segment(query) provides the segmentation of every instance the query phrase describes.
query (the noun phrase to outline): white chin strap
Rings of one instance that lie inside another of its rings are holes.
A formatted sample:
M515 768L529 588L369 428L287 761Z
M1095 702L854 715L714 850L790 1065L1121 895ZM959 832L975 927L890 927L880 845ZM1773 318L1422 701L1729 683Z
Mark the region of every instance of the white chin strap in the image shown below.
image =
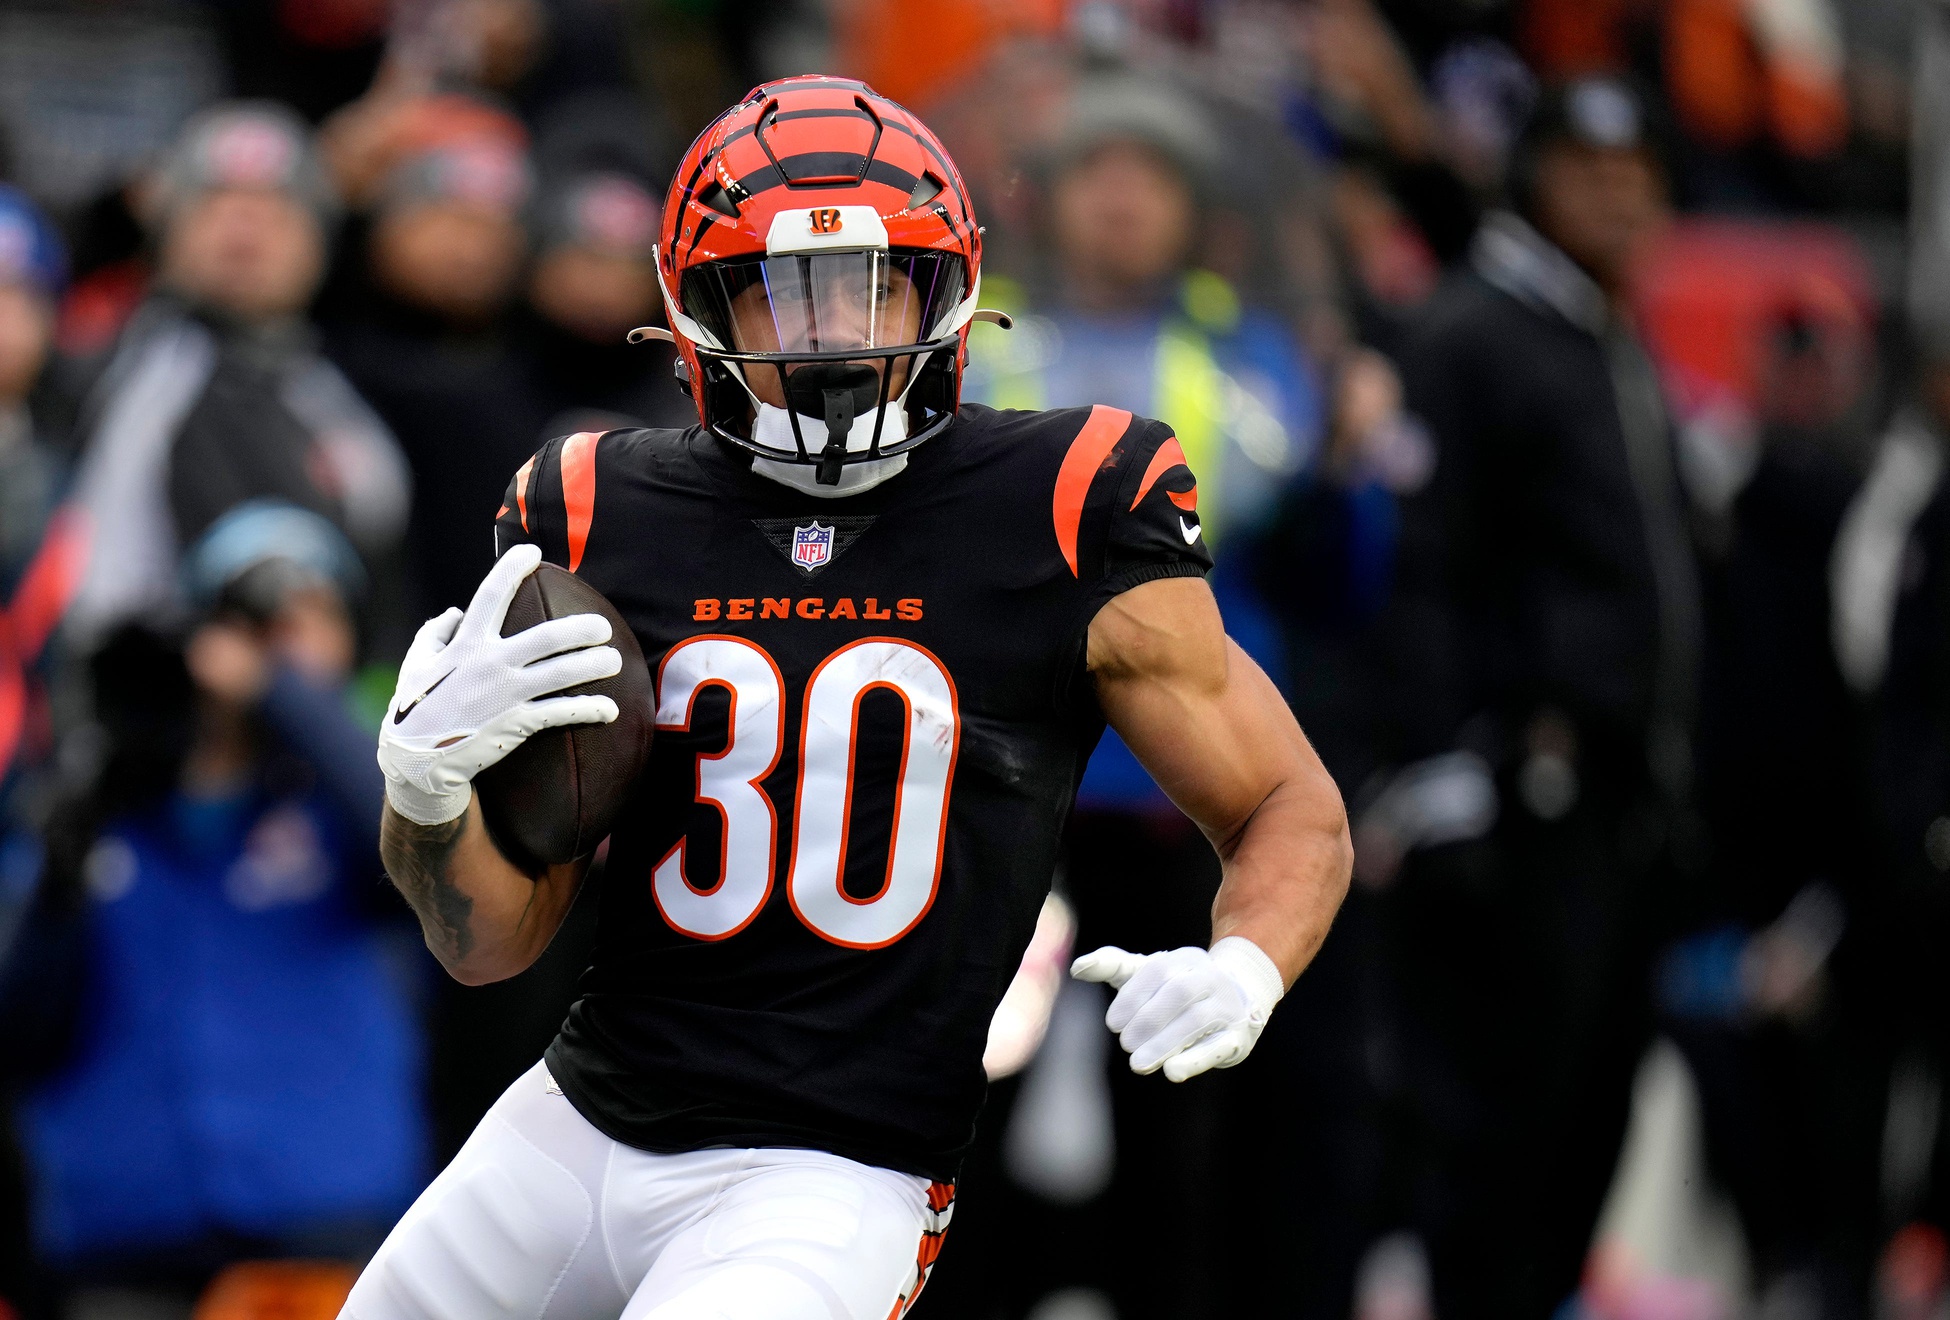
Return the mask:
M755 457L752 472L818 498L839 498L867 491L901 472L907 464L907 454L843 465L837 485L820 485L816 479L817 465L795 461ZM787 454L797 454L792 422L786 409L758 402L752 433L753 443ZM845 446L850 454L867 452L872 446L877 410L856 414ZM886 407L879 441L884 446L901 441L907 434L906 412L897 399ZM801 414L798 421L809 452L816 455L826 442L825 421Z

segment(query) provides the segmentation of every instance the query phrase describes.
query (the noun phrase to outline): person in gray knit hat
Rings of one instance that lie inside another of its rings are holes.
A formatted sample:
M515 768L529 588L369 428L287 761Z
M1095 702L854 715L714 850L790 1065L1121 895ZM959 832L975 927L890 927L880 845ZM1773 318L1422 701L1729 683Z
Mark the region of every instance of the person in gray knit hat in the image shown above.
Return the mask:
M1204 201L1215 185L1225 148L1207 110L1188 94L1167 83L1129 73L1105 73L1086 78L1076 89L1061 133L1052 147L1052 175L1115 143L1137 143L1159 154L1183 176L1185 183Z
M193 118L154 175L142 208L157 239L160 282L192 301L241 320L272 320L292 317L304 308L322 275L330 233L338 218L338 200L304 124L286 109L272 102L250 101L220 105Z
M228 188L267 189L283 193L312 211L321 223L333 224L339 216L340 201L305 123L288 108L274 101L250 100L222 104L199 113L190 120L156 171L151 190L152 215L166 219L203 194Z
M503 486L501 476L532 453L548 414L531 387L527 363L511 342L511 318L530 244L525 218L534 183L525 154L505 141L476 134L405 155L394 163L379 187L364 256L364 297L328 328L328 351L401 439L416 482L410 518L411 561L420 612L437 611L458 591L462 600L493 560L488 541L454 536L451 529L494 516Z
M77 494L95 531L95 544L70 619L83 644L123 620L181 608L177 554L238 503L278 498L333 520L369 558L390 555L403 530L409 487L406 465L390 434L349 384L317 351L306 312L324 273L338 203L306 126L290 111L272 102L244 101L216 106L191 119L151 176L141 201L155 251L156 287L128 326L84 410Z
M695 420L695 411L673 378L674 351L661 343L631 344L625 338L632 328L662 319L662 299L653 258L662 204L639 180L617 173L589 173L551 182L540 190L533 216L535 252L526 292L531 315L525 317L522 344L549 420L544 429L550 435L634 425L683 427Z
M530 299L545 317L596 346L622 343L628 332L661 311L661 295L653 259L662 209L660 201L639 181L613 172L582 175L542 191L534 215L536 262L530 282Z
M533 194L534 178L524 154L504 143L479 137L406 156L393 167L381 185L370 241L371 273L385 294L454 330L471 334L499 319L513 296L526 253L525 210Z

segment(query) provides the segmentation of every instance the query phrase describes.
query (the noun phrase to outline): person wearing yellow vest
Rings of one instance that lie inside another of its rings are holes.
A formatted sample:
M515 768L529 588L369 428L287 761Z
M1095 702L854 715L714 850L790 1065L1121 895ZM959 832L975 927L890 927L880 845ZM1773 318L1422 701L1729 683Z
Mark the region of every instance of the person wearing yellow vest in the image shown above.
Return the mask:
M1286 486L1314 457L1323 407L1313 366L1280 319L1246 305L1229 281L1191 263L1205 194L1223 148L1196 103L1167 89L1126 76L1105 75L1084 80L1051 163L1046 253L1053 269L1032 281L985 277L983 301L1012 315L1012 333L982 325L971 336L967 396L998 408L1035 409L1101 402L1159 418L1172 426L1198 479L1198 507L1207 542L1220 563L1213 581L1231 634L1278 680L1276 629L1248 583L1243 548L1273 512ZM1084 782L1079 808L1175 814L1163 794L1112 734L1099 748Z
M1317 373L1283 319L1251 305L1229 281L1194 263L1206 203L1221 185L1226 148L1198 105L1154 80L1099 74L1081 82L1052 157L1036 263L1007 280L984 274L983 303L1009 313L1014 328L974 327L963 396L1005 410L1103 403L1167 421L1196 477L1197 515L1217 566L1209 579L1230 635L1280 682L1280 633L1254 585L1254 544L1294 483L1313 469L1325 420ZM1295 1314L1275 1299L1297 1286L1279 1273L1227 1280L1220 1290L1176 1244L1157 1235L1167 1216L1117 1213L1115 1240L1080 1252L1072 1244L1096 1239L1094 1206L1172 1206L1179 1221L1198 1221L1231 1251L1312 1263L1310 1216L1336 1199L1312 1197L1268 1210L1258 1188L1305 1180L1317 1128L1307 1120L1317 1095L1296 1098L1292 1079L1307 1070L1308 1013L1282 1029L1258 1078L1228 1074L1218 1087L1147 1096L1090 1052L1104 1008L1095 986L1073 984L1057 1001L1046 1047L1022 1076L995 1087L990 1104L1014 1187L987 1181L990 1196L1023 1196L1021 1223L1049 1224L1050 1260L1028 1241L962 1245L956 1287L1103 1289L1120 1316L1183 1315L1213 1311ZM1169 948L1198 942L1219 877L1209 846L1114 734L1107 733L1089 762L1069 830L1062 884L1077 916L1077 947ZM1080 1159L1076 1113L1105 1113L1095 1077L1106 1079L1115 1160ZM1261 1132L1255 1160L1237 1159L1226 1133ZM1035 1150L1065 1149L1036 1163Z

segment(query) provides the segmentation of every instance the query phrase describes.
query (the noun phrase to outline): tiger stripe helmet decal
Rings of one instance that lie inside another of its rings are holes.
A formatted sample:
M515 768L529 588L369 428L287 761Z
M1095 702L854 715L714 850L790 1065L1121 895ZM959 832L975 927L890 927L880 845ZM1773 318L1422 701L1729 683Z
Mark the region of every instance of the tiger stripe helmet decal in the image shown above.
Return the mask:
M959 290L940 326L927 329L955 349L929 370L944 378L932 396L949 416L959 404L960 367L978 294L982 239L965 184L941 142L915 115L857 80L807 75L762 84L707 127L689 148L675 172L664 210L657 259L670 327L702 426L740 444L750 439L725 420L743 401L743 392L713 393L725 378L724 345L712 331L686 276L705 267L803 252L868 250L915 254L960 266L954 286Z
M981 238L963 181L939 140L916 116L857 81L820 77L795 77L759 86L704 130L678 167L664 214L658 261L673 290L683 269L702 262L764 254L774 217L786 210L806 212L815 227L840 206L872 206L887 226L890 247L959 251L972 271L979 267Z

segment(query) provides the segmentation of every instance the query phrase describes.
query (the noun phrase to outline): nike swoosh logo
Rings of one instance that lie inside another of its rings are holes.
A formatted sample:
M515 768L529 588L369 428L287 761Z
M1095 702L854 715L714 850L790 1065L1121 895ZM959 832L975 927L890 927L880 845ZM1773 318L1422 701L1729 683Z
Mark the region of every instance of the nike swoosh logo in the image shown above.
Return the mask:
M1201 533L1201 527L1197 524L1187 524L1182 516L1179 520L1181 533L1186 544L1191 545L1198 539Z
M400 723L428 696L451 676L454 671L448 671L411 702L394 712L393 721L395 725Z

